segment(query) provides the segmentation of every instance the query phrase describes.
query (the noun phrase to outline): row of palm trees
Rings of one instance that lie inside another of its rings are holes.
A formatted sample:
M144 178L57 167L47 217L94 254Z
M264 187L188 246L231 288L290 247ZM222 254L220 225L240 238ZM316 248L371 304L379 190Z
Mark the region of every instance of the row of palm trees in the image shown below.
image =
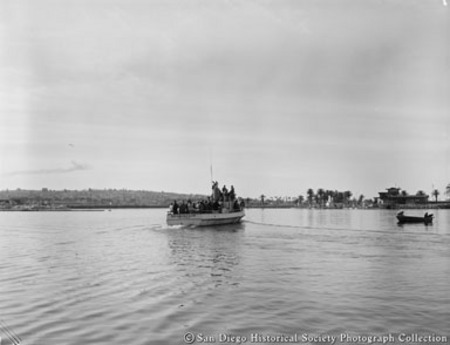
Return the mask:
M432 197L434 197L434 199L436 203L438 202L438 198L440 194L440 191L437 189L433 189L431 193ZM450 198L450 185L449 183L446 187L444 194L449 198ZM422 196L427 194L424 191L420 190L415 194L418 196ZM409 194L405 191L403 191L401 192L402 196L406 196Z
M353 194L350 190L343 191L331 190L327 190L319 187L315 193L312 188L308 188L306 195L307 195L306 200L309 205L317 205L321 207L324 207L329 204L339 204L348 205L352 202L362 206L364 199L364 195L359 195L358 199L354 198L352 199ZM300 195L299 200L299 204L303 204L304 202Z
M306 203L310 206L315 205L320 207L324 207L329 204L339 204L346 205L353 204L358 206L362 206L365 201L365 196L361 194L358 198L352 198L353 194L350 190L345 191L327 190L319 187L316 192L311 188L309 188L306 193L306 199L303 195L299 195L297 199L292 201L299 205L303 205ZM433 189L431 194L434 198L437 203L438 197L440 193L438 189ZM445 195L450 199L450 182L446 187L445 191ZM263 193L260 197L261 204L265 204L266 197ZM422 196L427 195L424 191L420 190L415 195ZM400 195L405 196L409 195L407 191L402 190Z
M290 198L292 202L298 205L304 205L313 206L324 207L330 204L337 204L348 205L351 203L357 205L362 205L364 201L364 195L360 195L358 199L352 198L353 194L351 191L347 190L348 191L326 190L320 187L316 192L311 188L306 191L306 199L303 195L299 195L298 198ZM261 204L266 204L266 197L263 193L260 197Z
M436 202L438 201L438 197L440 194L439 190L437 189L433 189L432 194L432 195L435 199L435 203ZM450 198L450 182L446 187L444 194L449 198Z

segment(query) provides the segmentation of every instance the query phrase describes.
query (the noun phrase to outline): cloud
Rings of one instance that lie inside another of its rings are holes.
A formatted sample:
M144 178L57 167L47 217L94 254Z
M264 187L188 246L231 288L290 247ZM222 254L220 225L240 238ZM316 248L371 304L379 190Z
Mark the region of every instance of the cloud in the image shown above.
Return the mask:
M75 161L71 161L71 166L63 168L43 169L29 170L25 170L13 171L5 174L6 176L29 175L34 175L55 174L63 174L70 173L78 171L90 170L91 168L88 164L80 163L79 163Z

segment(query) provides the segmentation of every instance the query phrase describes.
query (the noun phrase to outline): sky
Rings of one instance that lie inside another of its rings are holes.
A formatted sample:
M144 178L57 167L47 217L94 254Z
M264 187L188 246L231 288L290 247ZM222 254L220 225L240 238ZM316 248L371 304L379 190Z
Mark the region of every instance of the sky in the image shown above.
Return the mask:
M238 195L248 197L305 195L308 188L352 191L355 196L362 194L370 198L389 187L396 186L412 193L422 190L430 194L434 187L444 196L445 186L450 183L450 29L449 8L445 0L152 0L1 0L0 5L0 189L57 189L118 188L188 193L210 193L211 177L221 185L234 186Z

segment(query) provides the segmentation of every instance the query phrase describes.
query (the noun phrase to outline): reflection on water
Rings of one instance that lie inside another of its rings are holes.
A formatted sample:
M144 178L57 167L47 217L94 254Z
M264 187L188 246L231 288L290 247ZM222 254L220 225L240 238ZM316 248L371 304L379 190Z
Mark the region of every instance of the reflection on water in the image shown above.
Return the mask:
M223 284L238 285L240 280L235 277L234 267L238 265L240 260L242 236L241 232L245 229L245 224L233 224L231 225L222 226L218 229L213 227L197 228L188 228L170 229L167 233L169 240L168 244L171 249L172 258L170 262L177 268L177 272L182 273L188 283L194 286L205 287L218 287Z
M201 334L218 343L220 334L248 337L253 333L274 334L378 335L407 333L447 335L450 328L450 212L446 210L433 211L435 218L433 225L415 224L396 225L395 211L379 210L269 210L249 209L243 223L215 228L193 228L167 227L164 222L165 210L118 210L94 213L0 213L0 320L5 320L28 344L182 344L184 333Z

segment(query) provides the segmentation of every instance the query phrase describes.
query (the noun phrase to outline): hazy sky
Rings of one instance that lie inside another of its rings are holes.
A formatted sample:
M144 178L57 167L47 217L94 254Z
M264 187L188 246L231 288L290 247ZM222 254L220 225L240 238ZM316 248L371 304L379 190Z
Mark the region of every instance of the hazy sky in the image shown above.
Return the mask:
M450 29L449 8L444 0L206 0L202 1L134 0L1 0L0 10L0 188L56 189L121 188L208 194L210 190L210 164L212 160L214 178L221 184L234 185L238 194L244 196L296 196L311 188L347 190L370 197L395 184L413 194L420 189L430 193L433 185L443 193L450 180Z

